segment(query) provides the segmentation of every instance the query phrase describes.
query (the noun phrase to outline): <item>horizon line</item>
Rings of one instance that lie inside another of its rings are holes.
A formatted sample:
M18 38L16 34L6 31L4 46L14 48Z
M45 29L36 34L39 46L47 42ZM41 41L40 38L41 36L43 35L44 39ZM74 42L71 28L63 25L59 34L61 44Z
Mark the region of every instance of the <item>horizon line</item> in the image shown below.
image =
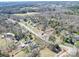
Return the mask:
M7 0L3 1L0 1L1 2L36 2L34 1L38 2L47 1L79 1L79 0L23 0L25 1L17 0Z

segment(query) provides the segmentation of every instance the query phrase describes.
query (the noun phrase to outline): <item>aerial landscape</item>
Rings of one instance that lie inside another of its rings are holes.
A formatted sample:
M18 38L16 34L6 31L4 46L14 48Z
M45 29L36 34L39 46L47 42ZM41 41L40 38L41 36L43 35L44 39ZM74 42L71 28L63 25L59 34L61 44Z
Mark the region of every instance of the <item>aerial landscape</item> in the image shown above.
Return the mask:
M79 1L22 1L20 2L0 2L0 57L79 57Z

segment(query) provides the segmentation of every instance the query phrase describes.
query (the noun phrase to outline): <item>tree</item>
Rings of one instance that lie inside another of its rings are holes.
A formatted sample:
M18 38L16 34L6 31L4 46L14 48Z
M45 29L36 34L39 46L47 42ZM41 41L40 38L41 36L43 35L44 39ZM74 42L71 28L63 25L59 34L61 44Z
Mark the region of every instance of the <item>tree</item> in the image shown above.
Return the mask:
M53 41L51 42L55 43L56 39L54 36L50 36L49 39L49 41Z
M0 57L9 57L9 54L3 53L2 53L0 49Z
M27 19L24 19L25 22L27 22Z

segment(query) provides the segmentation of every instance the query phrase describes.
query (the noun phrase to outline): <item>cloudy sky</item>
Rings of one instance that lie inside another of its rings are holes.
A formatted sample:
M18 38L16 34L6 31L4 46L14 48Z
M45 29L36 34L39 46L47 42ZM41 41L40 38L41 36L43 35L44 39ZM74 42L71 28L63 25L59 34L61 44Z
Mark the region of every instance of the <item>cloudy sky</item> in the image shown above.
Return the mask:
M9 2L12 1L10 2L17 1L79 1L79 0L0 0L0 2L7 2L5 1Z

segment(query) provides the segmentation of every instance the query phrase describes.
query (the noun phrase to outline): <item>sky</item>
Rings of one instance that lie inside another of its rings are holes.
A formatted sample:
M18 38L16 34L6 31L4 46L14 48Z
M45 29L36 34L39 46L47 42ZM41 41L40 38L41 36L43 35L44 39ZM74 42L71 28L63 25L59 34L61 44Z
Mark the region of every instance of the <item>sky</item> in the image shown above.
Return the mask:
M79 1L79 0L0 0L0 2L8 2L19 1Z

